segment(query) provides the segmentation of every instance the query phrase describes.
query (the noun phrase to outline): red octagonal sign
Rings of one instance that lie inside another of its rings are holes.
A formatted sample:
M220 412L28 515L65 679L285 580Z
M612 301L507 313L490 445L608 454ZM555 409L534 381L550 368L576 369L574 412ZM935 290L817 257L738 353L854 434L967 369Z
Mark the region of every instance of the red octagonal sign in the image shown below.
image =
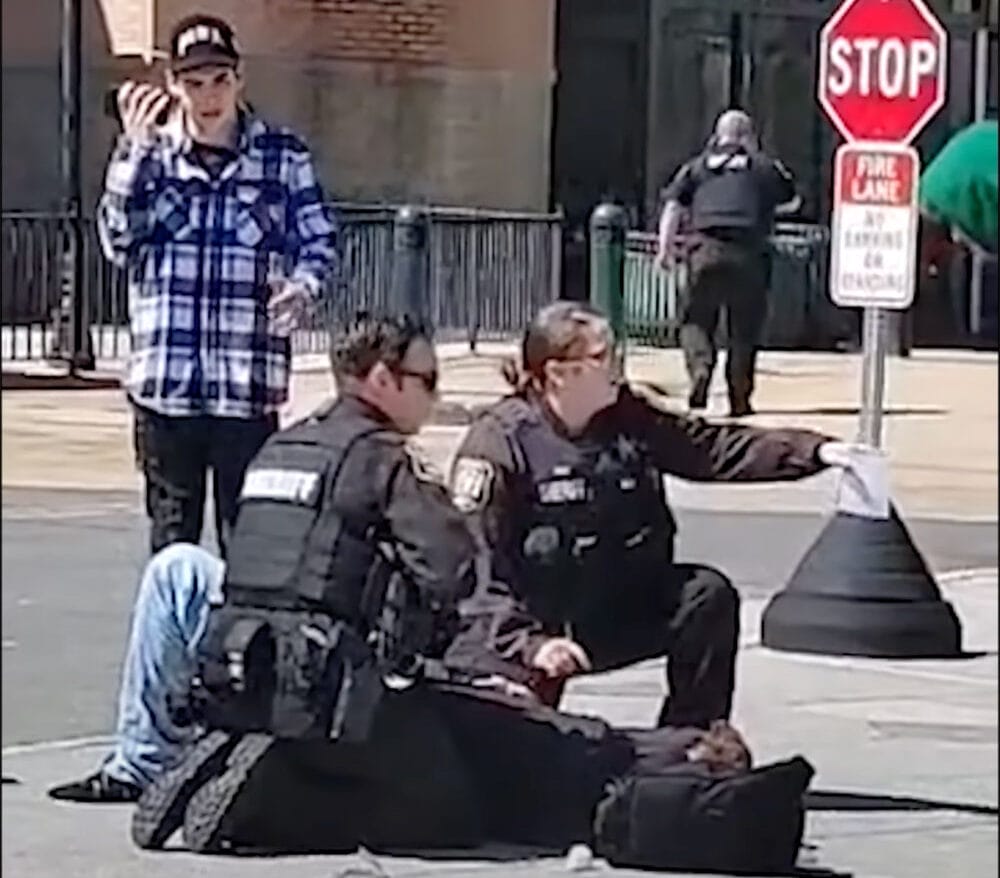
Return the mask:
M908 144L945 102L947 38L946 32L922 0L844 0L823 28L820 35L819 100L829 117L848 141L889 141Z

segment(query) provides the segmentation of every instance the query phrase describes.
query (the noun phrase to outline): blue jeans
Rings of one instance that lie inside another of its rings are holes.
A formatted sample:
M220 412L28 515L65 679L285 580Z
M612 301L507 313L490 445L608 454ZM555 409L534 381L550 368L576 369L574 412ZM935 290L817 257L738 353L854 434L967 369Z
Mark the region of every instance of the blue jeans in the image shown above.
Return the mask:
M147 564L138 590L121 683L115 745L101 768L112 777L145 787L157 778L197 734L196 727L179 727L172 717L170 706L186 696L195 669L198 646L204 634L210 606L221 603L225 563L198 546L177 542L157 553Z

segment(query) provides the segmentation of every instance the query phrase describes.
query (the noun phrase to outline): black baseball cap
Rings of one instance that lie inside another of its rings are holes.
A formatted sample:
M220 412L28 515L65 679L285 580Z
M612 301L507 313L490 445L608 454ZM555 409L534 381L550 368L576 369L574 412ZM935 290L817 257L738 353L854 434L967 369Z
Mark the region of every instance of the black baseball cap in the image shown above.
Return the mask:
M170 42L170 67L173 72L179 73L210 66L226 66L235 68L239 64L240 56L236 43L234 31L226 21L216 17L198 14L182 19L173 29Z

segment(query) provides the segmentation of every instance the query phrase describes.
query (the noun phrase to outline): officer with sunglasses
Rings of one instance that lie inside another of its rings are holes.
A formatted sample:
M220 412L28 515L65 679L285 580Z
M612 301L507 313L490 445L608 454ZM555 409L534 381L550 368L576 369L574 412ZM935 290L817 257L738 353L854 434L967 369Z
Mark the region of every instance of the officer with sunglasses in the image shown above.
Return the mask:
M426 423L436 398L437 360L426 330L404 318L362 316L335 339L332 360L339 397L312 416L269 437L249 466L238 501L239 510L225 564L198 546L181 543L162 550L150 560L139 589L126 656L115 745L95 774L51 789L53 798L84 802L132 802L155 783L161 785L138 812L134 838L142 847L158 847L176 827L197 785L217 773L221 784L235 784L259 759L271 738L363 742L380 698L385 674L413 675L422 657L443 650L459 600L473 591L474 547L462 516L454 509L444 485L405 441ZM210 800L198 828L212 834L218 814ZM176 772L170 771L187 745L194 747ZM226 763L237 766L236 777L223 771Z

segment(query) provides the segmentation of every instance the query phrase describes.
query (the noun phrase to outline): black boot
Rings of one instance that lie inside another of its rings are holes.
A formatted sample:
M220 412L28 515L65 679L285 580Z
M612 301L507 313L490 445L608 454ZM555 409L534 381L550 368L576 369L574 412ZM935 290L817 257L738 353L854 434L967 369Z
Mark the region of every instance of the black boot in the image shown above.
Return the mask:
M159 849L182 824L186 807L197 791L213 777L223 770L226 758L239 740L238 736L222 731L212 731L198 741L175 766L168 770L143 792L133 816L132 837L135 844L142 849Z
M707 406L711 376L700 375L695 377L692 383L692 388L689 397L689 410L704 410Z
M80 780L54 786L47 792L50 797L57 800L91 804L106 803L118 804L137 802L142 792L141 788L134 783L120 780L109 775L101 769L94 774Z
M191 851L203 853L222 852L232 840L228 836L229 818L240 793L263 758L276 740L269 735L261 733L251 733L242 738L227 756L225 769L199 789L190 800L184 816L184 840Z

